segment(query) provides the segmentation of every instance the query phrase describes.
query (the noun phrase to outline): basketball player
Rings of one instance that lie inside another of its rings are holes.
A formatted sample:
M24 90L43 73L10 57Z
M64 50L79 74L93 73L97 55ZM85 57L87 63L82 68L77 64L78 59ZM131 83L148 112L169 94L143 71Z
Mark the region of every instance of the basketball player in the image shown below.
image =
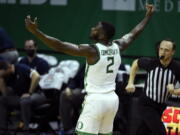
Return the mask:
M99 22L96 26L91 29L90 38L97 43L95 43L92 45L86 44L88 45L78 45L71 43L62 41L53 37L47 35L38 29L37 22L37 17L32 22L30 15L25 19L26 29L34 35L48 46L53 49L57 51L62 52L74 56L81 56L86 58L86 69L84 82L85 84L85 88L87 95L83 104L83 109L76 126L76 131L78 135L85 135L83 134L94 135L101 134L106 135L110 135L112 134L114 118L118 109L118 102L119 104L118 96L114 93L115 87L115 80L118 69L121 62L120 51L125 50L129 46L131 42L135 40L138 35L142 32L146 25L149 21L153 13L154 9L152 5L147 5L147 10L145 18L133 29L129 33L125 35L121 38L113 41L110 41L115 34L115 30L114 26L106 22Z

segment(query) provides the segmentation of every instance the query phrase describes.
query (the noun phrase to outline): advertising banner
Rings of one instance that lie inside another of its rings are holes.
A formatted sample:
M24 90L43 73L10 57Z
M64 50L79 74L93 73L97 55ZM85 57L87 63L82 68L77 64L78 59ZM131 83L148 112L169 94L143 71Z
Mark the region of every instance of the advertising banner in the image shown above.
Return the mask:
M156 56L155 49L155 44L156 42L165 38L170 38L174 40L177 45L176 52L180 52L180 46L179 48L180 40L179 36L180 34L179 28L180 16L180 0L0 0L0 17L1 15L0 27L4 27L12 38L16 44L17 48L23 48L25 39L34 38L26 29L24 24L24 20L27 15L31 15L32 18L37 17L39 26L42 31L47 34L62 40L78 44L83 43L91 43L89 36L90 31L91 27L95 26L99 21L104 21L112 23L116 29L116 33L114 39L120 38L125 34L129 32L144 18L146 10L145 5L149 3L153 4L155 8L155 12L151 20L148 25L142 33L137 39L123 54L130 56ZM38 41L38 45L39 49L50 49L42 44L44 43ZM180 58L180 53L176 53L174 57Z
M162 119L162 120L164 123L166 128L167 134L168 135L180 135L180 108L174 107L167 107L163 114Z

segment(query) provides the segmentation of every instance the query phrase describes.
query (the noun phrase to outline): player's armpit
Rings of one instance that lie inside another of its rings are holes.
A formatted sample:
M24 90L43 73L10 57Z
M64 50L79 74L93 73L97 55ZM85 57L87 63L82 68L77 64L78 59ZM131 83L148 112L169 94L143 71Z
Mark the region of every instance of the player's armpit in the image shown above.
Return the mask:
M87 58L88 65L89 64L93 64L99 59L99 55L97 54L99 54L97 49L94 47L90 45L85 44L81 44L80 46L79 44L79 49L81 56L83 56Z
M127 47L133 40L132 36L133 37L132 33L127 33L129 34L125 34L122 38L112 41L118 44L121 51L122 51L127 48Z

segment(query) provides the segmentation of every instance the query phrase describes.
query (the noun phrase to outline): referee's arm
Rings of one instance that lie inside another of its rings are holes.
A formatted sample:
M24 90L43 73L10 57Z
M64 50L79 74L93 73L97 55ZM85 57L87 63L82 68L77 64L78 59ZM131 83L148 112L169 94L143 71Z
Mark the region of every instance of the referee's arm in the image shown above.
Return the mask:
M138 59L134 60L132 65L131 68L130 74L129 78L128 83L125 89L126 89L127 92L134 92L135 91L135 87L134 82L136 74L139 68L138 63Z
M175 95L179 96L180 94L180 88L175 89L173 84L168 84L167 87L169 93Z

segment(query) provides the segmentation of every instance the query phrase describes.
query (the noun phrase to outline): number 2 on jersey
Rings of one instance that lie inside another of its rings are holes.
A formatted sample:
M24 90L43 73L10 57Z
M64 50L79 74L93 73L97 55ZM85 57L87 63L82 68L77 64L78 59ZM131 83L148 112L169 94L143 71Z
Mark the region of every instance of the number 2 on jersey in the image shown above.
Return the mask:
M110 62L107 66L106 71L106 73L113 73L113 69L111 69L111 66L114 65L114 57L107 57L107 61L111 61Z

